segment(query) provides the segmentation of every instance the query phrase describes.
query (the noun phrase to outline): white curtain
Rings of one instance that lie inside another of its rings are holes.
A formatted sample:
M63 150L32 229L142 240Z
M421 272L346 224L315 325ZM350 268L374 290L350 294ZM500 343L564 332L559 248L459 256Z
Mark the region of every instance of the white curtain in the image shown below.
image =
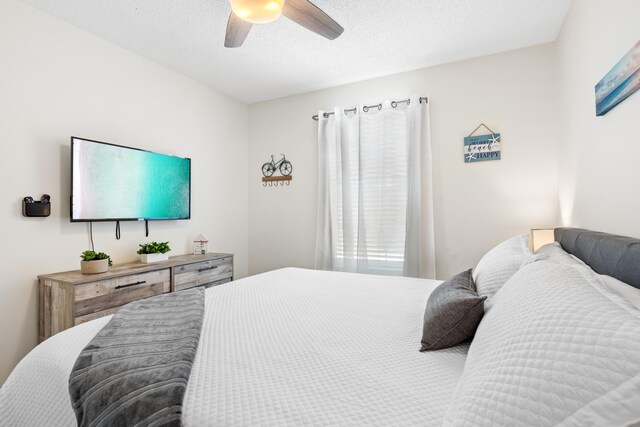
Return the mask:
M395 108L388 100L364 113L362 105L353 113L337 107L332 115L319 114L318 139L319 182L318 219L316 250L316 268L320 269L431 278L435 278L435 268L432 197L431 149L429 133L428 104L415 97L408 104L398 103Z

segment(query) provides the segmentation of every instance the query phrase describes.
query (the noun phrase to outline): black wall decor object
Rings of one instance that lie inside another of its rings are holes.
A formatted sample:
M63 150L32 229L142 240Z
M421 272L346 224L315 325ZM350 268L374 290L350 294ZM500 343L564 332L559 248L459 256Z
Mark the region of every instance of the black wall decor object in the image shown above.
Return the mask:
M279 182L282 185L290 185L292 178L291 174L292 172L292 166L291 162L287 160L285 155L281 154L282 158L277 161L275 161L274 155L271 155L271 161L263 164L262 169L263 176L262 178L263 186L277 186ZM281 176L273 176L276 171L280 172Z
M50 216L51 211L51 207L50 196L47 194L43 194L40 200L36 201L30 196L24 197L22 201L22 212L23 216L28 217L46 217Z

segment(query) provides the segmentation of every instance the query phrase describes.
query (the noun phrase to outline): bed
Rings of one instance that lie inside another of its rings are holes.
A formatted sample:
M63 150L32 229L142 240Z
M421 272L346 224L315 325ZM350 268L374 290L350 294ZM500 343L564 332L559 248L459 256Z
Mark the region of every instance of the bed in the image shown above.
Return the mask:
M630 390L640 392L640 346L631 341L640 337L640 311L621 297L609 295L598 283L580 300L608 308L593 322L600 322L620 307L620 313L597 333L612 333L621 352L611 359L625 365L612 380L605 378L592 387L586 379L600 368L577 361L578 383L592 390L593 397L585 390L586 404L570 397L580 387L572 385L575 378L563 378L564 386L551 379L542 389L547 395L536 399L525 387L529 379L525 367L532 368L537 382L551 362L548 356L526 359L537 350L527 343L525 335L531 330L542 349L552 315L538 312L554 309L564 316L566 308L542 301L531 319L519 306L540 293L531 291L543 278L545 286L554 274L580 278L589 273L582 267L558 266L541 255L518 271L495 296L472 344L466 343L433 352L419 352L425 308L430 293L439 285L439 281L286 268L207 289L201 336L183 403L182 424L186 426L225 425L422 425L594 425L609 420L599 411L619 413L610 425L630 425L640 420L639 402ZM110 318L106 317L63 331L40 344L20 362L0 390L0 424L10 426L36 425L73 426L77 422L69 401L69 376L77 356ZM640 287L640 241L573 229L557 229L556 237L563 249L594 265L598 272L627 280L628 288ZM553 285L547 293L557 305L583 284L562 278L558 283L567 283L566 290ZM573 321L584 336L577 341L591 340L591 330L580 317L563 324L559 336L579 336L568 329ZM504 343L519 356L503 358L497 354ZM563 407L573 405L578 408L561 423ZM564 349L568 358L583 351L578 345ZM593 341L589 346L599 358L601 343ZM513 384L511 373L525 370L517 384ZM527 355L517 348L520 344L529 349ZM516 319L511 327L499 326ZM527 275L526 269L540 272ZM549 335L551 343L558 335Z

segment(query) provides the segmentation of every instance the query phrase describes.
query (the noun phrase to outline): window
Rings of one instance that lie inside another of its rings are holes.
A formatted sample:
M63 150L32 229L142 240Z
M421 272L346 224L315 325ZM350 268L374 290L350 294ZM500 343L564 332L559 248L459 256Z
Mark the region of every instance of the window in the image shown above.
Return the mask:
M416 132L416 128L421 128L420 115L414 112L422 108L395 108L388 106L384 109L366 114L335 115L321 119L319 133L319 195L318 236L316 259L318 268L377 274L400 275L419 275L419 264L415 270L414 259L420 259L420 246L418 240L410 233L420 233L420 148L421 132Z

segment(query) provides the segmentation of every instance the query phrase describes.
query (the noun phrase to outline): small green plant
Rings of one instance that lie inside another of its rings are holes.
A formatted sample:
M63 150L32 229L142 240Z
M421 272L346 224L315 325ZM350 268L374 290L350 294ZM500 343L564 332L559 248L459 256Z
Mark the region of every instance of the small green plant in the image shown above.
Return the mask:
M170 251L169 242L151 242L146 244L140 244L140 249L136 252L141 255L144 254L163 254Z
M80 256L83 261L97 261L99 260L108 259L108 265L112 267L112 261L109 255L103 252L100 252L96 253L95 251L89 250L85 250Z

